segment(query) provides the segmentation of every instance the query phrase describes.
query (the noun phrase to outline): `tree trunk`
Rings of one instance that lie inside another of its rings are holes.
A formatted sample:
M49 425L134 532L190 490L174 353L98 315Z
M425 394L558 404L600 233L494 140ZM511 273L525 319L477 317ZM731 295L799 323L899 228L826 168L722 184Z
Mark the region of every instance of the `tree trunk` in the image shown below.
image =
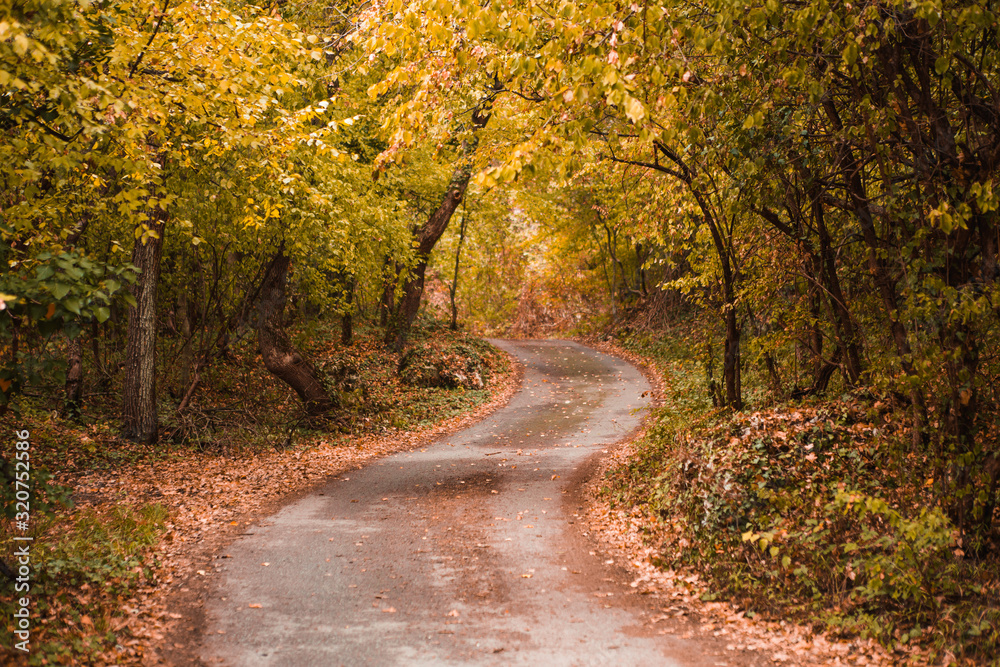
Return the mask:
M189 386L193 362L192 345L191 320L187 295L183 290L178 298L176 317L180 335L184 341L179 356L180 371L179 382L179 393L186 393Z
M813 387L818 384L827 364L824 357L824 339L821 316L822 297L816 280L809 280L808 285L808 293L810 320L809 327L809 345L812 358L812 371ZM809 257L811 268L817 279L821 270L819 257L810 252Z
M65 388L65 413L72 418L78 417L82 398L83 376L81 333L75 337L70 339L67 352L67 370Z
M90 325L90 333L91 351L94 358L94 369L98 378L97 385L103 389L107 385L110 380L110 372L106 369L101 357L100 340L101 336L100 329L100 325L96 319L92 319Z
M157 291L166 215L165 211L157 210L153 215L149 229L153 234L143 242L141 236L136 239L133 249L132 262L141 272L132 290L137 305L129 307L124 386L123 421L122 437L138 442L154 444L158 437L158 421L155 384L156 318Z
M351 346L353 341L353 314L354 308L353 303L356 286L356 279L354 275L349 275L346 281L345 292L345 297L346 309L342 316L341 325L341 343L345 346Z
M430 253L447 228L449 221L462 200L471 177L472 168L470 163L464 162L455 171L439 206L416 234L417 262L404 286L403 294L396 311L395 320L387 331L386 342L397 352L401 351L405 344L411 327L415 319L420 306L424 285L426 269Z
M456 251L453 281L450 288L451 318L450 329L456 332L458 328L457 319L457 307L456 300L459 276L461 248L464 243L467 223L467 208L463 210L463 215L460 228L460 233Z
M454 172L440 204L420 230L416 233L417 263L410 277L405 283L402 298L397 308L395 320L386 331L386 342L397 352L401 351L406 342L409 331L420 307L428 258L435 245L445 231L455 210L462 201L472 174L471 158L478 145L478 138L474 136L462 143L460 164ZM472 125L476 128L483 129L490 121L492 101L502 88L499 80L495 80L492 86L488 86L487 96L471 114Z
M395 291L400 269L387 256L385 260L383 272L384 276L384 283L378 309L379 311L379 325L388 330L390 321L395 307Z
M333 409L334 403L321 382L318 372L291 343L284 326L283 316L286 302L286 284L291 260L280 250L272 259L263 277L258 304L258 320L257 327L259 347L266 369L291 387L304 402L307 412L313 416Z
M772 393L779 397L783 397L785 393L782 379L778 365L773 355L769 352L764 352L763 356L764 366L768 373L770 381Z
M736 410L743 410L740 359L741 333L737 312L736 293L736 284L737 278L728 247L724 240L722 232L710 206L700 192L691 189L702 211L705 222L709 228L722 270L722 283L726 330L724 346L723 371L726 394L726 406Z
M855 386L859 383L862 371L861 356L861 341L846 303L846 298L842 290L837 272L832 240L825 222L823 207L818 192L814 197L814 217L818 231L821 263L819 275L823 283L832 309L834 325L841 345L846 352L844 364L847 378L851 386Z
M878 238L867 192L861 177L861 166L850 145L844 138L841 142L842 161L840 165L850 203L868 249L868 265L876 287L890 322L890 332L904 373L911 378L917 376L911 360L912 350L905 327L900 319L896 281L892 277L889 265L883 253L885 244ZM914 426L912 439L914 450L922 447L926 408L923 397L918 389L914 388L910 393ZM828 100L823 105L835 131L843 132L844 128L834 102Z
M743 406L742 402L740 356L741 332L738 322L734 300L727 295L726 330L723 371L726 390L726 405L736 410L741 410Z

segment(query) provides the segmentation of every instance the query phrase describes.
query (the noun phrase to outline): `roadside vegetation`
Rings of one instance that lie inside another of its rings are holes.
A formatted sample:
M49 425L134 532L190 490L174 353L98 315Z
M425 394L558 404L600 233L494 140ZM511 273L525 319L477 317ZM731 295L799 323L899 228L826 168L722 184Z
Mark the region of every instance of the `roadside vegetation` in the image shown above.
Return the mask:
M664 379L663 402L629 464L607 472L600 493L613 507L640 516L646 543L657 548L653 562L661 568L699 574L706 588L703 600L730 602L750 618L795 620L829 636L874 638L902 661L984 664L992 662L1000 649L1000 562L991 551L970 554L962 536L939 503L934 460L913 450L907 418L883 396L848 391L830 397L776 400L769 396L736 412L712 406L691 322L680 320L661 332L627 333L615 340L623 348L651 360ZM767 379L748 374L752 384Z
M148 637L135 637L137 598L165 585L161 543L199 504L196 493L212 506L238 506L242 497L232 495L223 477L209 473L192 478L186 463L193 461L202 469L242 468L244 475L263 457L295 460L321 447L354 451L368 438L392 441L463 414L490 400L510 369L507 357L485 342L433 321L419 322L403 362L380 342L379 330L361 326L351 346L341 343L339 323L308 322L306 326L292 326L293 336L309 334L302 348L318 363L338 407L320 416L309 415L292 390L269 375L260 363L258 351L249 344L233 345L231 356L206 375L204 388L181 417L174 418L174 402L167 397L161 406L163 438L156 448L119 438L115 422L117 389L114 378L103 392L87 393L83 408L70 418L60 415L60 396L42 393L23 398L17 427L31 432L36 517L29 534L33 538L31 594L33 618L31 664L114 664L139 658L149 650ZM0 607L6 622L0 632L5 660L16 660L12 622L17 596L3 596ZM151 469L160 489L182 488L182 494L167 495L130 481L128 472ZM25 534L7 517L0 521L0 546L6 554L14 551L13 537ZM277 474L270 493L297 490L299 481Z

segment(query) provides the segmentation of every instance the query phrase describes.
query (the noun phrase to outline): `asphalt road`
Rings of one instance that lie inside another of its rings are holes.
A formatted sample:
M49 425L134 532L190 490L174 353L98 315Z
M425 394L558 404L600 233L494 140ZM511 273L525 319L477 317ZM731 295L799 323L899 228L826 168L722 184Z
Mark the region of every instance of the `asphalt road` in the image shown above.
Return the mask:
M580 483L598 456L640 424L648 383L636 369L624 361L567 341L498 342L525 365L524 384L508 405L475 426L418 451L394 455L362 469L335 478L311 495L286 507L229 548L207 610L202 657L206 662L243 666L264 665L726 665L718 646L709 641L656 634L648 622L655 609L628 587L628 573L601 553L580 523Z

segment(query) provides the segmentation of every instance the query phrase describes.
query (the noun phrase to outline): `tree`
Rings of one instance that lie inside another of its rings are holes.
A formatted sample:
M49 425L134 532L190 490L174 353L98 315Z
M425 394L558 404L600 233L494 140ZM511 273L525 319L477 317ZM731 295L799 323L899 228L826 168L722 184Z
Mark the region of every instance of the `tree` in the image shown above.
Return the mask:
M330 410L335 405L315 368L292 344L286 332L283 318L286 300L286 284L291 261L282 248L273 256L264 273L259 298L257 327L259 346L266 368L294 389L304 403L309 414L316 415Z

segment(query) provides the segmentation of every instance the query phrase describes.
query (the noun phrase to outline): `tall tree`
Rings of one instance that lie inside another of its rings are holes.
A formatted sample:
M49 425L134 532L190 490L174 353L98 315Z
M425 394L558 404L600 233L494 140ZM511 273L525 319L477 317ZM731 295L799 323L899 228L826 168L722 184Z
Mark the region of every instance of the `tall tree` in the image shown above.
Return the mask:
M331 409L335 404L323 383L318 371L291 342L286 329L284 314L287 297L287 282L291 261L282 248L273 256L264 273L258 302L257 321L258 344L265 366L270 372L290 386L301 398L309 414L320 414Z
M164 235L168 216L164 210L158 208L150 212L150 223L145 232L138 229L132 255L132 262L140 272L133 289L135 304L129 308L128 331L123 392L122 435L131 440L152 444L158 440L158 417L156 387L157 295Z

